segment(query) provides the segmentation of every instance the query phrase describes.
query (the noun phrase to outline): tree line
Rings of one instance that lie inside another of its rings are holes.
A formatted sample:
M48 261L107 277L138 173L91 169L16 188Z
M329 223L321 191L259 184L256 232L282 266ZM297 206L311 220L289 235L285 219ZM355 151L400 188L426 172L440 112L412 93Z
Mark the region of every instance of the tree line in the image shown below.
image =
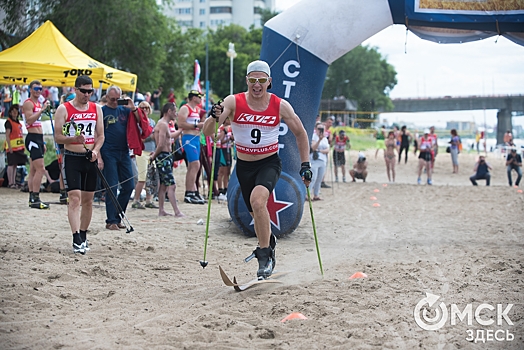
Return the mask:
M245 68L250 61L258 59L262 40L262 30L252 27L248 30L240 26L233 24L209 31L196 28L182 29L174 19L165 15L165 11L171 4L171 0L165 0L159 3L155 0L121 0L117 2L101 0L84 1L78 0L1 0L0 8L6 15L2 23L4 29L0 33L0 45L4 48L14 45L28 36L48 19L79 49L99 61L121 70L132 72L138 76L138 90L151 92L161 85L165 90L173 87L178 96L185 95L194 77L194 60L198 59L201 66L201 82L205 82L206 45L208 53L208 78L212 91L216 96L223 97L230 93L230 60L227 54L229 41L234 43L237 56L234 60L234 93L245 91ZM338 95L358 101L359 110L372 111L381 108L386 111L394 108L388 95L396 84L396 71L381 55L376 48L359 46L336 61L329 68L322 98L332 98ZM277 14L265 10L262 14L264 22Z

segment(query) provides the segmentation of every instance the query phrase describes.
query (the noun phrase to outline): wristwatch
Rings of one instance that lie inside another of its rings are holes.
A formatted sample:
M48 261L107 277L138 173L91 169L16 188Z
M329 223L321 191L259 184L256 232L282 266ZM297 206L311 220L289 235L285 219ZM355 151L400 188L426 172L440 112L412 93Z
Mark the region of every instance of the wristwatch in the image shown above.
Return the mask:
M195 129L199 128L198 127L198 123L195 119L194 124Z

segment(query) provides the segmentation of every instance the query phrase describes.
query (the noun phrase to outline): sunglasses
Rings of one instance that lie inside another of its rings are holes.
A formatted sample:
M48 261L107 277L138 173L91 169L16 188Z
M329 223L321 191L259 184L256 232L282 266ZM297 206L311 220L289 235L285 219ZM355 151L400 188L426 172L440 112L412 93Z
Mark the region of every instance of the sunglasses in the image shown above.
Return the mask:
M41 87L34 87L33 90L36 91L42 91L43 88Z
M119 99L117 98L109 98L110 101L113 102L117 101Z
M269 79L270 78L248 78L248 82L252 84L254 84L258 82L258 83L262 84L266 83Z
M89 94L93 93L93 89L89 89L77 88L78 91L84 94L87 94L85 93Z
M145 110L150 110L150 108L148 107L140 107L140 109Z

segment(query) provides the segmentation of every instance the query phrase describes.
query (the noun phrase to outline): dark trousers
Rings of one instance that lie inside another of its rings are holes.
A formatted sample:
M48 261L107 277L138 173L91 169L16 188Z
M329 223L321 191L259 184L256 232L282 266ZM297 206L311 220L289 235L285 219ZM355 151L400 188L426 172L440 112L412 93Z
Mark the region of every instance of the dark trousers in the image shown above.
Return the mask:
M474 186L476 186L478 185L476 181L477 180L486 180L486 186L489 186L490 184L490 179L491 177L490 173L489 173L482 175L478 175L476 174L470 177L470 180Z
M409 148L409 144L405 145L402 145L401 143L400 150L398 156L398 161L400 164L401 160L402 152L405 151L405 163L407 163L408 157Z
M508 166L507 167L507 174L508 180L510 187L512 184L512 176L511 174L512 170L515 170L517 174L517 178L514 184L518 186L522 178L522 168L517 166L514 167L510 165Z
M120 206L120 209L125 212L131 196L131 194L135 186L132 168L132 164L128 150L117 150L105 149L101 152L103 157L104 165L103 174L107 181ZM107 224L117 224L121 222L119 209L114 206L113 202L110 198L108 193L106 193L105 200L106 206ZM120 185L120 191L117 197L117 189Z

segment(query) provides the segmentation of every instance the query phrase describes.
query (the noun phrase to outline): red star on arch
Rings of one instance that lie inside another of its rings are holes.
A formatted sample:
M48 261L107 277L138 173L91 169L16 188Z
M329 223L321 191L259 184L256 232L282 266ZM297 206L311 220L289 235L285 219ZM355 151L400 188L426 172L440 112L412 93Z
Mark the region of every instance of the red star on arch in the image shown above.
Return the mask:
M276 199L275 191L273 190L268 199L267 207L270 217L270 221L276 228L280 230L280 226L279 213L294 204L292 202L280 201ZM252 219L250 225L254 225L254 219Z
M273 191L269 197L267 205L267 208L269 212L270 218L271 223L278 229L280 230L280 226L279 213L294 204L291 202L281 201L277 200L276 195L274 189Z

